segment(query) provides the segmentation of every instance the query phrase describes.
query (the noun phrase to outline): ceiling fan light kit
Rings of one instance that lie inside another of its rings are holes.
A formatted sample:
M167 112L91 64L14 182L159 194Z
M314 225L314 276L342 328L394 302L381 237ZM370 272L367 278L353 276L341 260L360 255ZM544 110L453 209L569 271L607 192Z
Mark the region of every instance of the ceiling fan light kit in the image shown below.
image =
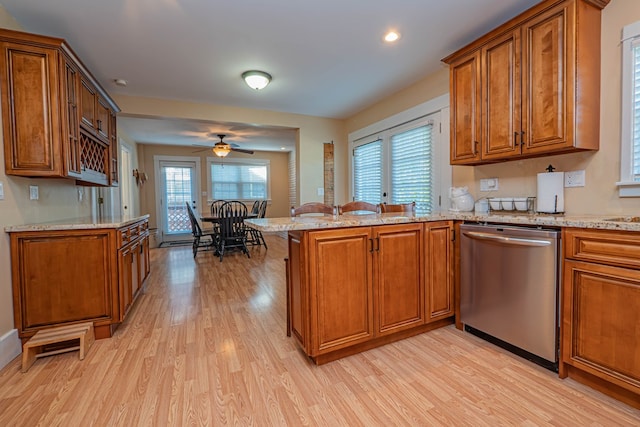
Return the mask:
M223 143L222 144L218 143L216 143L212 149L213 153L217 156L223 158L225 157L230 153L231 149L229 146Z
M266 87L270 82L272 78L271 75L265 72L256 70L250 70L243 73L242 77L248 86L256 90L260 90Z
M212 152L217 156L221 158L225 157L232 151L249 154L254 154L254 150L248 150L239 148L235 148L231 145L223 141L225 134L218 134L220 141L214 144L212 148Z

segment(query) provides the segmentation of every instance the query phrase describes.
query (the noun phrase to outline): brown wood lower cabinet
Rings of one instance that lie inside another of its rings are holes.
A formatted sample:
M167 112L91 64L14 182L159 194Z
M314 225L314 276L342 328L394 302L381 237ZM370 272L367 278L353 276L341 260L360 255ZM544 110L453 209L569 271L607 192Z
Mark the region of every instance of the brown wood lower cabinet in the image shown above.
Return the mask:
M426 226L420 223L308 231L289 231L289 307L292 334L307 354L317 363L323 363L451 323L453 315L453 297L450 240L452 224L448 222L437 222ZM425 277L430 279L425 287Z
M640 409L640 233L566 229L563 237L565 253L562 302L562 339L560 377L569 376L628 403Z
M144 219L121 228L50 230L10 232L12 263L12 277L15 325L22 340L32 337L39 329L70 323L93 321L97 338L109 337L124 318L138 294L149 272L148 220Z

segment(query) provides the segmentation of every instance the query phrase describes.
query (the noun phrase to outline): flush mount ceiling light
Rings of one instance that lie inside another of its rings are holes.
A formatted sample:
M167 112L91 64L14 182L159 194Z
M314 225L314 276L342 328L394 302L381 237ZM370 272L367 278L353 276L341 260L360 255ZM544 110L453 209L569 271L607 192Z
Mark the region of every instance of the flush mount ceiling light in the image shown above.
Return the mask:
M385 42L391 43L396 41L400 38L400 34L394 31L389 31L389 32L385 34L384 39Z
M260 90L267 86L270 82L272 78L271 75L265 72L256 70L251 70L243 73L242 76L248 86L256 90Z

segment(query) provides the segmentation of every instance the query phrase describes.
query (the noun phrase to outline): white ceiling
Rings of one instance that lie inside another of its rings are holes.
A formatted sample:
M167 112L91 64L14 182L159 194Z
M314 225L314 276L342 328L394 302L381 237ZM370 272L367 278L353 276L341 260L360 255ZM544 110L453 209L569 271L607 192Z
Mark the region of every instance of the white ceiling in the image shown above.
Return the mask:
M269 0L0 0L5 8L26 31L65 38L109 93L183 100L334 118L344 118L444 67L440 59L538 2L534 0ZM289 147L295 131L269 128L262 136L258 126L210 122L165 121L120 117L117 124L134 139L142 143L207 143L207 139L192 137L182 138L185 134L229 133L229 142L236 142L243 148L264 149L269 139L277 139L269 148L279 150L282 145ZM270 72L274 80L263 91L255 91L245 85L240 75L249 68ZM389 28L399 31L403 37L393 45L382 43L382 36ZM127 79L127 87L115 86L114 79Z

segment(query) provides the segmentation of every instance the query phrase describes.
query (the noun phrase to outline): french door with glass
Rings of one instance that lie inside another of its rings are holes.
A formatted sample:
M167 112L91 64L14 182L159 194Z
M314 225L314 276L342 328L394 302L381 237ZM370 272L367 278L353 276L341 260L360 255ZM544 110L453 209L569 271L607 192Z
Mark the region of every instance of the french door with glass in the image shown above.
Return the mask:
M198 170L196 162L182 161L160 160L159 165L159 198L157 202L159 215L159 224L161 228L163 242L169 241L186 240L191 239L191 227L186 206L187 202L197 209L197 178Z

